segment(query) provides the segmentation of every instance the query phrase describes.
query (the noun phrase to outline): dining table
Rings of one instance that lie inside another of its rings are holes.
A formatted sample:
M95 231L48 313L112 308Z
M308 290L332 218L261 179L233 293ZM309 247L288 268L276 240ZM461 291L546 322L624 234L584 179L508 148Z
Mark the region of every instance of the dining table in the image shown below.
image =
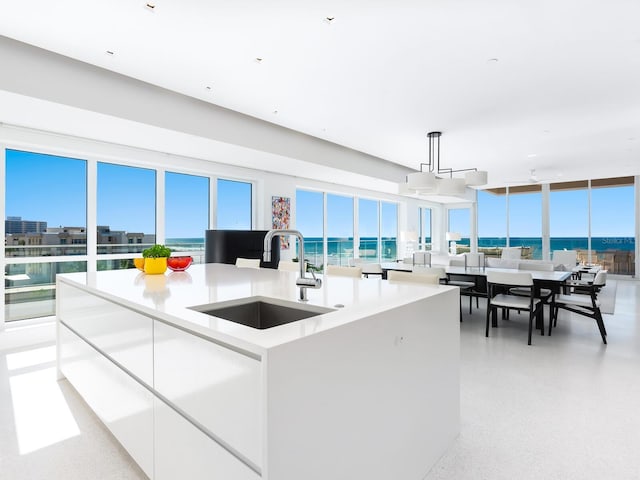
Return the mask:
M476 285L483 285L486 289L486 280L487 272L525 272L531 274L535 290L539 294L541 288L548 288L555 294L560 292L566 281L571 278L573 271L546 271L534 270L514 269L491 267L472 267L445 265L432 265L435 267L440 267L444 268L448 278L454 277L467 277L473 281ZM402 262L387 262L381 264L383 272L383 278L386 278L388 270L409 271L413 271L414 265ZM536 328L541 328L541 325L537 325ZM420 264L415 267L421 268ZM493 322L495 326L496 319Z

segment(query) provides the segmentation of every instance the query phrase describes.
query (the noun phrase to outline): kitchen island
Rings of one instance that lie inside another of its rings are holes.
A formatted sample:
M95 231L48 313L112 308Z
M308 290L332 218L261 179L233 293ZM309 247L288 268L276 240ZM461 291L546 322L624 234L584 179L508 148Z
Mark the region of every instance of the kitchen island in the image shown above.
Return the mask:
M151 479L278 480L421 480L459 433L459 291L455 287L395 283L382 280L324 276L322 288L308 291L308 302L298 302L297 273L265 269L250 269L220 264L193 265L188 271L149 276L134 270L66 274L57 276L58 364L60 377L66 377ZM210 307L246 302L249 298L312 310L314 316L261 330L202 312Z

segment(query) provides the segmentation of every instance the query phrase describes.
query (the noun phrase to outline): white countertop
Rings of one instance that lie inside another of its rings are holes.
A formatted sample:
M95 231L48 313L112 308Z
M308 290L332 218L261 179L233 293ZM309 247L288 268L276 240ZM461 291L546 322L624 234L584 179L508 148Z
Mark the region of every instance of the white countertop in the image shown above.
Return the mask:
M147 275L135 269L65 274L58 275L59 282L77 286L140 312L190 330L202 335L246 349L260 355L270 348L352 322L418 300L438 295L456 287L390 282L376 278L359 279L324 275L321 289L308 289L308 305L336 308L336 311L264 330L260 330L191 310L188 307L256 296L262 296L297 302L299 290L294 284L299 272L287 272L270 269L237 268L233 265L217 264L192 265L186 272L168 272L163 275ZM345 305L341 309L335 305Z

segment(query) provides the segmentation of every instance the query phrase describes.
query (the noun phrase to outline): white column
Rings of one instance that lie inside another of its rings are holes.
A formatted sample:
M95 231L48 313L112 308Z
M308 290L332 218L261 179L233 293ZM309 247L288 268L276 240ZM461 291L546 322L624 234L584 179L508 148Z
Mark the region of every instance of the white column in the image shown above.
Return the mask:
M97 197L97 160L91 158L87 160L87 223L86 227L87 249L87 272L95 272L97 269L97 262L98 258L97 251Z
M5 200L5 189L6 181L5 183L6 147L0 143L0 185L2 185L2 190L3 194L0 195L0 212L2 212L2 218L6 219ZM3 307L0 313L0 331L4 329L5 323L5 315L4 300L3 302ZM4 273L5 269L5 248L2 248L2 252L0 254L1 264ZM5 282L3 281L0 286L0 294L3 299L5 298ZM3 238L5 238L5 222L2 220L0 227L0 232Z
M541 193L542 193L541 205L542 209L542 223L541 227L542 245L542 260L550 260L550 197L550 184L543 184Z
M166 240L165 205L165 168L156 168L156 240L155 244L165 244Z
M474 200L470 207L470 252L474 252L474 253L478 251L478 226L477 217L478 207L477 209L478 201L478 191L475 189L474 194L475 199Z
M640 235L640 176L634 176L635 204L635 237L634 241L635 247L635 272L634 277L636 278L640 277L640 247L639 243Z

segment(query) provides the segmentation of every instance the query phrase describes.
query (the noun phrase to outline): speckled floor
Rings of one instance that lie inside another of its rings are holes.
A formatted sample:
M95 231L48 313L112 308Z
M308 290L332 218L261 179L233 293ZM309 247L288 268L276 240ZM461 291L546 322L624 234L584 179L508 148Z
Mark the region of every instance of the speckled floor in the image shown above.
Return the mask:
M615 315L605 315L609 345L602 345L595 321L564 312L552 337L534 336L532 347L526 344L526 321L517 315L492 331L489 339L484 337L484 309L476 310L471 318L466 311L461 329L461 435L427 476L426 480L461 480L640 479L640 304L640 282L618 280ZM40 479L142 479L146 478L66 381L55 381L54 328L52 324L30 326L23 324L0 331L0 478L9 480Z
M5 331L0 332L0 480L45 480L53 479L76 480L128 480L148 479L98 419L66 380L57 382L55 364L55 327L53 323L39 325L23 326L9 325Z
M524 316L511 315L511 322L500 322L500 328L491 330L488 340L484 335L484 316L465 317L461 330L461 434L449 450L427 475L426 480L548 480L557 479L602 480L640 480L640 309L640 281L617 281L615 315L604 315L608 336L608 346L603 345L595 321L563 311L551 337L533 336L533 346L526 345L526 322Z

